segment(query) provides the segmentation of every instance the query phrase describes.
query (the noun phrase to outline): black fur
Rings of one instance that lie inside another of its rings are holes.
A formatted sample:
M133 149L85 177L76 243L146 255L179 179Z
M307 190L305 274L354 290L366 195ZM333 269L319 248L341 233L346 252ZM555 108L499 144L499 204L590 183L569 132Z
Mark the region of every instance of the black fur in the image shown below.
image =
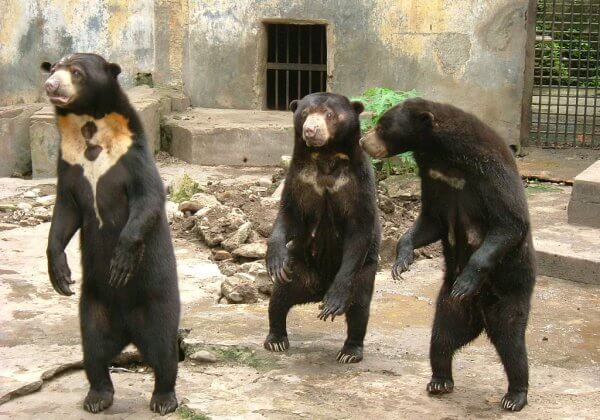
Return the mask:
M80 74L76 81L77 98L66 107L56 107L56 116L89 115L99 120L112 113L122 116L133 136L130 148L100 179L97 185L97 204L104 223L101 228L96 216L91 185L83 175L82 166L67 163L61 154L58 161L58 177L57 198L50 231L47 254L50 279L57 292L67 296L73 294L69 286L73 283L64 250L73 235L80 229L83 275L80 305L80 314L85 370L91 386L83 408L97 413L112 404L114 390L108 370L111 360L129 343L135 344L155 373L155 386L150 409L163 414L175 410L177 403L174 390L178 359L177 336L180 308L175 259L164 207L165 193L139 118L116 80L118 65L106 63L102 57L91 54L74 54L52 66L42 65L43 69L77 68ZM85 142L97 132L94 123L82 127L81 141ZM92 162L96 157L86 155Z
M389 155L413 150L422 182L422 210L414 225L399 241L393 274L396 279L413 262L413 250L439 240L443 243L446 271L443 285L439 294L432 334L430 354L433 376L427 390L433 394L449 392L453 389L451 364L454 352L485 331L496 348L507 373L509 385L501 406L517 412L527 403L528 367L525 342L525 333L530 307L530 300L535 280L534 255L527 204L523 186L511 150L493 130L474 116L451 106L415 98L400 104L383 115L373 133L360 140L367 151L374 143L381 142Z
M279 351L289 348L286 326L286 317L291 307L298 304L322 301L320 318L325 320L345 313L348 326L347 339L337 358L344 363L362 361L364 336L366 332L377 264L380 233L377 211L374 175L369 160L359 146L360 130L358 117L363 108L359 102L351 102L344 96L322 93L309 95L299 101L293 101L290 107L294 112L295 142L291 166L287 175L280 208L268 245L267 264L270 275L276 282L269 306L270 332L265 342L265 349ZM325 145L318 147L309 147L303 138L303 127L308 112L318 112L326 117L330 137ZM307 174L314 174L314 185L304 180Z

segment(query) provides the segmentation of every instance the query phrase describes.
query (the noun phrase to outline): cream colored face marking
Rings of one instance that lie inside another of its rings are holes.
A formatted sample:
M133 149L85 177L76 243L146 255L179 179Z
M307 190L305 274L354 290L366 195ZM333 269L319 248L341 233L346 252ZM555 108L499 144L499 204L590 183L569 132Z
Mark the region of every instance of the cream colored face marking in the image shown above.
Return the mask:
M63 69L59 69L52 74L47 80L49 81L53 80L57 80L59 83L59 89L57 93L61 96L69 98L75 95L76 91L75 87L73 84L71 74L69 70Z
M58 116L58 127L61 134L61 146L62 159L72 165L80 165L83 169L83 174L90 184L92 188L95 212L101 228L103 223L97 204L97 185L100 178L114 166L117 162L129 149L132 143L132 134L128 127L128 121L120 114L112 113L99 120L87 115L76 115ZM102 149L96 159L91 161L84 156L87 146L86 141L80 129L90 120L96 125L97 130L93 137L87 142L100 146Z
M315 139L323 141L327 141L330 137L328 126L326 121L325 114L320 112L316 112L308 115L303 125L303 131L302 136L305 141L310 141L314 139L309 139L304 136L304 129L307 127L315 128L316 132Z
M465 187L466 182L464 178L452 177L434 169L430 169L428 175L433 179L441 181L447 184L451 187L455 189L461 190Z

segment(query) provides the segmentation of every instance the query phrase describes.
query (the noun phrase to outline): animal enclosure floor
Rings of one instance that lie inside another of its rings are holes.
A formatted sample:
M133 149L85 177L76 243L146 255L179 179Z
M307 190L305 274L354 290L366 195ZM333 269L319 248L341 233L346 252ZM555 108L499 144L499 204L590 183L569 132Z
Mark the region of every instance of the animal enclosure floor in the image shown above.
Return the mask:
M197 414L203 413L213 419L228 418L261 419L324 418L513 418L498 407L508 384L494 349L484 336L459 353L454 361L455 393L433 399L424 392L429 378L428 346L435 299L442 275L440 259L418 260L400 284L392 281L387 269L378 274L363 363L341 366L334 361L346 335L343 317L327 323L317 320L317 304L293 308L288 321L291 349L278 355L263 350L262 344L267 332L267 301L245 305L216 304L222 276L209 257L210 251L201 244L177 238L175 242L183 306L182 327L192 329L187 341L218 355L217 363L197 363L187 360L181 363L177 388L178 399ZM54 292L47 277L45 250L49 222L33 227L22 227L0 232L0 381L0 395L38 379L43 371L81 358L77 308L81 272L76 237L69 246L68 257L77 285L74 297L61 297ZM531 373L529 403L519 418L597 418L600 408L600 287L540 276L536 288L527 336ZM81 370L50 381L38 392L0 405L0 418L90 419L107 418L122 419L152 418L148 406L154 379L149 371L112 373L116 389L114 405L101 415L90 415L81 408L88 384ZM221 174L235 180L238 176L264 178L265 170L212 169L208 171L215 176ZM168 171L167 179L178 171L171 167ZM180 418L180 411L169 418Z

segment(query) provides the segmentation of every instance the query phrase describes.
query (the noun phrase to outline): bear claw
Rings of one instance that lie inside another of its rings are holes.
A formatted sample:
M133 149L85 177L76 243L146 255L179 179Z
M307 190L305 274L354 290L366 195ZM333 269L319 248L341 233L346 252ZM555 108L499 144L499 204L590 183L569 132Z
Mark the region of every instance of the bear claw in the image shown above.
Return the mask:
M177 407L178 403L174 392L163 394L154 394L150 402L150 407L151 411L159 414L163 416L174 411Z
M264 348L269 351L274 352L283 352L289 348L289 342L287 337L278 337L269 335L266 340L264 344Z
M357 363L363 360L363 352L362 347L358 346L349 346L345 345L338 353L336 359L340 363L342 364Z
M83 404L83 408L87 411L91 413L98 413L108 408L112 405L113 401L113 391L101 391L89 390Z
M433 395L437 395L449 393L453 391L454 385L453 381L450 379L444 379L432 378L432 379L427 386L427 392Z
M527 392L508 392L502 399L501 404L502 408L509 411L520 411L527 403Z

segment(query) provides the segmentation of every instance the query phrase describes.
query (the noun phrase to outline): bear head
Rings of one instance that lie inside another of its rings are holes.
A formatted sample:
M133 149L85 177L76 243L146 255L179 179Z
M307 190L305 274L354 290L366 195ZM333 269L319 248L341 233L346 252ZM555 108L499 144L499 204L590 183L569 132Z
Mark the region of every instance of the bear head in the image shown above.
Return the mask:
M306 96L300 100L293 100L289 106L294 113L294 126L296 134L296 138L310 148L318 148L343 142L356 137L360 130L359 115L364 109L363 103L356 101L350 101L346 96L330 93L314 93Z
M54 64L47 62L41 63L41 70L51 73L44 84L45 92L53 105L60 109L84 112L91 109L96 109L108 101L115 98L115 91L120 89L117 78L122 70L118 64L108 62L102 57L96 54L76 53L64 57Z
M428 101L418 98L414 98L405 101L391 108L382 115L374 128L364 135L360 140L361 147L371 156L377 158L387 157L410 151L415 151L424 147L424 143L431 134L435 124L435 118Z

